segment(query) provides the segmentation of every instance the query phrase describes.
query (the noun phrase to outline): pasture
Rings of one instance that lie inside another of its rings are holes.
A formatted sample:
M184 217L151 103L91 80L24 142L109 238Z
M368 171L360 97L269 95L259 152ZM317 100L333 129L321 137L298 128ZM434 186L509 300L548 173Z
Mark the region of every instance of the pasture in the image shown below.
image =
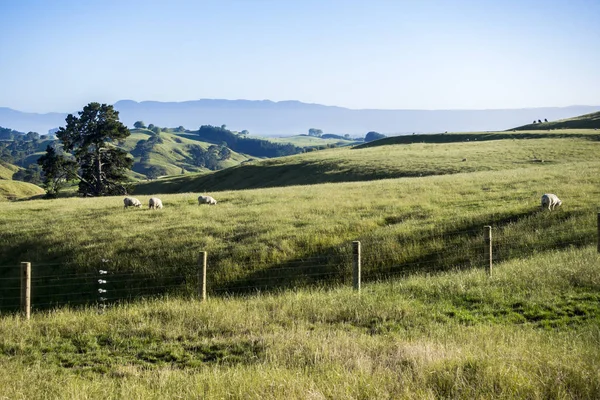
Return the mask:
M214 190L200 176L164 181L135 196L144 203L144 209L124 209L122 197L69 198L1 203L0 211L0 289L5 298L0 297L0 385L8 397L103 398L209 397L214 398L407 398L440 397L513 398L597 398L600 394L600 308L596 221L600 196L600 141L576 135L568 137L376 146L362 149L333 149L253 163L213 174ZM35 275L64 275L64 279L33 292L34 316L27 324L10 312L17 289L11 285L19 261L32 261ZM94 308L77 308L78 302L94 300L98 269L132 276L110 290L131 290L137 296L167 296L133 303L116 302L102 315ZM351 241L362 241L364 289L360 296L349 288ZM195 301L199 252L208 251L209 302ZM493 226L495 265L493 277L484 275L483 228ZM555 212L540 211L540 196L551 191L564 201ZM165 209L147 210L149 193L158 193ZM198 206L198 194L209 194L218 200L217 206ZM50 300L73 303L73 308L53 311ZM144 290L150 281L158 290Z
M593 246L551 252L502 263L491 279L481 270L442 273L434 276L418 274L403 280L368 284L360 296L348 288L306 289L238 298L212 298L204 304L195 300L171 298L116 306L99 315L95 308L36 313L28 323L7 315L0 320L0 386L6 398L108 399L129 398L157 399L170 398L302 399L341 398L357 399L390 398L567 398L590 399L600 397L600 282L598 278L599 257Z

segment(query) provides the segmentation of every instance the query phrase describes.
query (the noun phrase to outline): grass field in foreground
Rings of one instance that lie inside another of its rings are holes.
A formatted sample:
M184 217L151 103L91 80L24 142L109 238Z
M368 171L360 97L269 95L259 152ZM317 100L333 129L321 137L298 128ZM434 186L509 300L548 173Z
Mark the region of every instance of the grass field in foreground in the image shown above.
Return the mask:
M407 279L366 285L361 295L346 287L329 290L304 290L235 299L212 298L206 303L180 299L157 300L113 307L100 316L95 309L38 313L27 323L16 317L0 317L0 387L5 398L121 399L208 398L296 399L451 398L563 398L592 399L600 397L600 283L598 272L599 258L594 245L585 248L554 251L498 265L491 279L480 270L414 276Z
M209 252L209 290L260 285L275 287L349 279L352 240L360 240L363 245L363 267L365 280L373 280L383 275L400 274L416 269L445 270L458 265L473 266L483 264L483 225L493 225L497 260L503 260L558 248L596 243L596 217L600 195L600 162L585 161L502 171L492 171L429 177L221 192L214 194L220 203L216 206L198 206L195 193L160 195L166 207L157 212L146 209L123 209L121 196L92 199L77 198L7 203L0 210L1 265L14 265L21 261L32 261L37 275L90 273L107 268L114 272L145 274L154 285L177 284L193 292L197 274L197 260L200 250ZM564 203L560 210L552 213L539 211L539 198L545 192L556 192ZM49 295L74 292L72 286L34 290L34 304L46 303ZM96 289L93 277L81 282L70 281L73 286L93 293ZM18 297L18 285L7 286L11 281L0 280L5 296ZM17 269L0 268L0 277L18 277ZM127 282L127 288L148 286L148 281ZM146 205L149 196L139 196ZM70 299L83 300L79 294ZM103 259L111 260L107 266Z

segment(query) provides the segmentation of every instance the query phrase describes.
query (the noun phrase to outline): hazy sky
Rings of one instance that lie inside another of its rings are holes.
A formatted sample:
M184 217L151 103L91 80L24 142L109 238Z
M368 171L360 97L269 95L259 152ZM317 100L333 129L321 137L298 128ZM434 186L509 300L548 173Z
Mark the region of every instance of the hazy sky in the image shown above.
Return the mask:
M113 103L121 99L169 101L183 101L203 98L293 100L354 108L469 109L585 105L600 105L600 0L531 1L527 0L394 1L274 0L201 1L105 0L0 0L0 107L39 112L74 112L90 101Z

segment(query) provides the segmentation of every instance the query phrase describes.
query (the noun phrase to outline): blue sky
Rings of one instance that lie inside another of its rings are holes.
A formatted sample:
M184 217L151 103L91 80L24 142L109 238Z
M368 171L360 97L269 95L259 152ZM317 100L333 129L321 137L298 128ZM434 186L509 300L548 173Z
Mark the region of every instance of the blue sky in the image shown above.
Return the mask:
M167 1L139 0L0 0L0 106L35 112L74 112L90 101L113 103L121 99L169 101L183 101L203 98L293 100L354 108L422 109L478 109L584 105L600 105L600 0L532 1L527 0L393 1L277 0Z

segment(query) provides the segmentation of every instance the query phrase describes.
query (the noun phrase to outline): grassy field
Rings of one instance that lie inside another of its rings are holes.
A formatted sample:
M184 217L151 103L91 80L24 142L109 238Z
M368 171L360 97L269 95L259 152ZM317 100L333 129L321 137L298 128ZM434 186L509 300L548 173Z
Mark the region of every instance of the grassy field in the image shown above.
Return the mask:
M581 139L540 139L515 143L511 141L433 145L389 146L359 150L341 149L317 153L322 162L347 170L352 161L372 170L380 169L400 174L418 170L429 171L447 169L446 175L245 190L210 192L220 203L215 207L197 205L197 192L160 195L166 208L156 213L146 209L123 209L121 197L93 199L78 198L10 203L0 209L0 259L5 266L27 261L40 264L39 275L90 273L106 267L118 274L141 273L147 280L116 282L115 292L136 289L145 294L144 286L174 286L191 293L196 285L196 261L200 251L208 251L210 291L260 286L273 287L342 282L349 279L350 247L352 240L362 241L365 279L370 280L418 269L445 270L458 266L482 265L482 230L484 225L493 225L499 261L550 249L595 243L596 216L600 194L600 161L598 142ZM546 192L556 192L564 202L562 209L556 213L539 212L539 198ZM53 293L61 300L60 294L48 289L38 289L34 295L36 302L44 304ZM84 281L72 281L73 285L95 293L94 279L86 276ZM543 163L531 162L531 151L548 160ZM398 152L410 152L410 158L397 157ZM150 196L138 196L145 205ZM76 291L69 299L82 299ZM456 161L465 155L470 162ZM102 259L112 260L109 266L103 264ZM3 272L8 278L17 271ZM18 288L13 286L12 293L18 295ZM379 168L374 164L379 153ZM1 283L8 291L7 282Z
M202 176L152 182L166 208L158 211L147 210L149 195L139 194L143 209L123 209L122 197L82 198L4 202L0 208L0 395L9 398L318 398L599 398L600 392L600 282L598 278L597 217L600 194L600 143L591 132L574 132L573 136L486 140L474 133L473 140L333 149L254 163L213 174L215 206L199 206L196 199L206 182ZM27 324L12 313L19 304L19 261L33 262L33 319ZM359 295L351 290L351 241L361 240L364 291ZM104 314L78 305L98 299L98 269L109 270L106 296L112 305ZM208 303L196 302L199 252L208 251ZM492 277L484 275L483 226L493 226L495 267ZM564 205L555 212L540 211L539 203L542 193L557 193ZM53 309L68 301L73 309Z
M360 295L347 288L301 290L239 298L213 298L205 303L183 299L165 299L112 307L101 315L94 309L55 311L35 314L28 324L16 317L0 318L0 385L4 398L110 399L221 398L279 399L470 398L592 399L600 397L600 282L597 271L600 259L593 246L552 252L500 264L491 279L479 270L414 276L403 280L368 284Z
M356 142L350 139L347 140L323 138L305 135L293 135L295 136L279 137L256 137L258 138L276 143L280 143L285 144L289 143L299 147L314 147L331 145L342 146L346 146L354 144Z
M530 139L507 139L503 133L490 133L423 135L419 138L410 136L387 138L354 148L338 148L248 163L212 174L199 176L192 175L136 185L135 193L144 194L231 190L355 181L368 181L378 179L413 177L486 171L504 171L514 169L522 169L542 164L548 167L595 160L600 154L600 133L582 130L549 136L532 133Z

